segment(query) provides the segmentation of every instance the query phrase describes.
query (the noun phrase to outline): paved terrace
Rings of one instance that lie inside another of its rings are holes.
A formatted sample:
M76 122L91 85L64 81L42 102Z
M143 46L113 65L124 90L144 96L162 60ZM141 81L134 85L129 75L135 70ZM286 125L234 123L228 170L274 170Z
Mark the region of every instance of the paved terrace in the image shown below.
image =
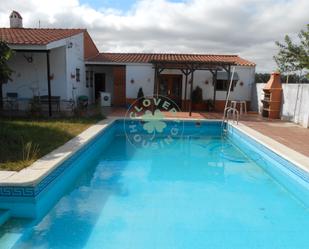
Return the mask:
M257 131L298 152L308 157L309 157L309 130L291 122L286 122L279 120L271 120L263 118L255 113L249 113L249 114L241 116L240 121L243 124ZM222 119L222 113L216 113L210 112L206 113L202 112L193 112L191 118L188 112L180 112L175 115L176 117L183 118L210 119ZM126 109L118 108L111 108L103 111L105 115L110 116L125 117ZM175 117L175 116L167 113L165 113L165 117Z

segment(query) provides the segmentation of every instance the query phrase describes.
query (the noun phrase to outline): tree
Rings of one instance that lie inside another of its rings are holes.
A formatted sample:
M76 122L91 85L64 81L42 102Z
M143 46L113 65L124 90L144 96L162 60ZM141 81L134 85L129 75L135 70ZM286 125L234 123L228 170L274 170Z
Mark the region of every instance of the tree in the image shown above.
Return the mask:
M12 79L10 78L13 71L10 69L7 63L10 58L12 57L13 53L13 52L4 41L0 41L0 108L1 110L3 106L3 102L2 100L3 96L2 89L3 84L7 83L7 82Z
M294 43L291 38L287 35L285 36L284 43L281 43L276 40L276 44L279 48L279 52L274 58L281 72L288 73L298 71L304 71L302 70L309 71L309 24L307 24L306 30L301 30L298 35L299 41L298 43ZM307 78L309 78L309 75L307 71Z

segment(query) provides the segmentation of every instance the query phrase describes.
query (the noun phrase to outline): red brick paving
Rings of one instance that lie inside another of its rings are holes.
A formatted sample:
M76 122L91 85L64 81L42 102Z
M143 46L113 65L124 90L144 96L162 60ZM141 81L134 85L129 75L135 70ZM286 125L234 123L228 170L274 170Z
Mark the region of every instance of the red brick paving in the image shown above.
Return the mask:
M247 120L241 122L250 128L254 129L263 134L298 152L308 157L309 157L309 129L305 128L293 123L289 122L278 121L260 120Z

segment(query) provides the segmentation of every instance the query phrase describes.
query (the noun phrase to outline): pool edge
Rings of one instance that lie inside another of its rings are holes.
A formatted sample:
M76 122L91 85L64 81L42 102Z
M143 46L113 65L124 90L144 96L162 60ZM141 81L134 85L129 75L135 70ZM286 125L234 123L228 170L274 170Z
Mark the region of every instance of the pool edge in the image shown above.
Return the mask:
M293 164L299 168L309 173L309 157L306 156L292 149L273 139L264 135L261 133L251 128L240 122L241 123L237 124L229 123L230 126L234 128L243 133L249 137L267 148L279 156Z

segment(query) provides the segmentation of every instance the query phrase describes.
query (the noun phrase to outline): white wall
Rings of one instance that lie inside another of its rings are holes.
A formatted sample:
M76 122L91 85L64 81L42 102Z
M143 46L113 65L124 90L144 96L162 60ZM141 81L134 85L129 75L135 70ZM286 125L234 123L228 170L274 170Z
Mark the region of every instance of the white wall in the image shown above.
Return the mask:
M283 90L283 95L281 113L282 119L292 121L296 123L300 124L305 127L309 127L309 84L282 84ZM265 83L257 83L254 88L254 90L252 93L252 108L257 111L261 113L262 107L261 99L264 97L263 92L263 88L265 85Z
M51 79L51 94L54 96L61 96L61 99L67 99L66 75L66 68L65 47L59 47L61 48L52 49L50 53L50 75L53 75L53 79Z
M230 99L251 101L251 94L255 79L255 67L236 66L238 67L235 67L235 72L237 72L239 79L239 80L230 95ZM226 98L226 91L220 92L220 90L217 94L218 98L216 99L221 100L225 100ZM240 82L244 82L243 83L241 87Z
M67 45L66 52L66 68L67 76L66 74L67 86L67 99L76 98L81 95L85 95L91 98L91 89L86 87L86 78L85 71L84 56L84 52L83 33L81 33L66 39L67 44L72 44L72 47L70 49ZM80 80L78 83L76 80L76 68L80 68ZM74 74L75 78L71 77Z
M47 94L47 80L46 53L26 53L16 52L12 59L8 63L13 72L11 78L13 79L3 86L4 94L5 97L7 92L14 92L18 93L18 98L32 98L33 94L32 88L37 88L35 95L39 91L41 95ZM33 60L32 63L29 63L24 56L32 56Z
M152 95L154 88L154 70L152 64L136 65L132 65L128 64L126 67L126 98L137 98L137 93L139 88L142 87L145 95ZM248 100L248 102L251 98L251 89L254 82L255 68L253 67L247 67L237 66L235 70L238 74L239 80L233 92L231 92L231 99ZM203 96L204 100L213 98L213 94L214 88L212 82L212 74L208 71L200 70L194 71L194 89L197 85L203 89ZM226 91L217 91L216 100L225 100L226 96ZM165 70L160 74L182 74L181 70ZM182 98L184 99L185 87L185 77L183 74ZM189 99L190 86L188 83L187 95L187 99ZM130 83L131 79L134 79L134 84ZM243 86L239 84L242 80ZM208 84L204 84L207 79Z
M137 98L137 94L140 87L142 87L145 96L151 96L153 95L154 87L154 70L152 65L150 64L140 65L142 64L138 64L134 65L126 65L126 98ZM135 83L131 83L131 79L133 79Z

